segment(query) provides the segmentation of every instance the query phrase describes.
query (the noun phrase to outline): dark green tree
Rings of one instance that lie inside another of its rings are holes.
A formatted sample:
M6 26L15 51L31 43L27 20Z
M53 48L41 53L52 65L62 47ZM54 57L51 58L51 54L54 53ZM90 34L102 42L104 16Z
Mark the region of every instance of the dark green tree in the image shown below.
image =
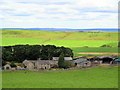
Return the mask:
M118 43L118 47L120 47L120 40Z
M53 45L30 45L26 44L28 45L23 45L7 46L3 46L2 49L2 57L1 57L4 62L8 61L12 62L11 61L19 62L23 62L25 59L32 60L38 60L36 59L41 58L41 60L52 60L52 57L58 57L62 54L60 53L64 54L65 57L73 57L73 53L71 49L70 48L66 48L62 46L63 47L57 47Z
M64 53L62 52L59 57L58 64L59 68L64 68Z

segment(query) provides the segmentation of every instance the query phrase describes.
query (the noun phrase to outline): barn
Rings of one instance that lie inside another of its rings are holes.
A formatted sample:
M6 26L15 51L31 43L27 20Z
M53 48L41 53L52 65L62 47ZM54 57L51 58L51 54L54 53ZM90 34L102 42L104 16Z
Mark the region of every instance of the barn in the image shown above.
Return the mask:
M76 67L86 67L91 66L91 62L89 61L85 58L78 58L75 60L73 60L73 64L74 63Z
M117 57L109 56L95 56L97 57L88 58L88 61L91 61L92 65L107 64L112 64L112 63L115 59Z

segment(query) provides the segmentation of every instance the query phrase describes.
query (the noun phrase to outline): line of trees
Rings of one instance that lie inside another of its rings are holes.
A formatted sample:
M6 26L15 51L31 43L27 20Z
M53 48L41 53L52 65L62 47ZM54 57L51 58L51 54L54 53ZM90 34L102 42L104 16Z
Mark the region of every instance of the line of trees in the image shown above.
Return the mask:
M25 59L30 60L38 60L36 59L41 58L41 60L52 60L52 57L59 57L62 52L63 52L65 57L73 57L73 53L71 49L70 48L66 48L62 46L63 47L57 47L53 45L16 45L14 46L3 46L2 49L2 58L3 62L7 61L12 62L10 61L21 62L25 60Z

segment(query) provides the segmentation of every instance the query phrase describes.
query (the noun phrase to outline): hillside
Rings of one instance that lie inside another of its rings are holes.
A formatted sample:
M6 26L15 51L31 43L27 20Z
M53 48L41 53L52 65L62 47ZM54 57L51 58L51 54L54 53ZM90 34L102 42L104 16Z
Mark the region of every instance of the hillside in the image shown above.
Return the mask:
M4 46L8 45L23 44L53 44L58 46L75 47L82 47L86 46L93 47L98 47L105 44L110 45L114 47L116 47L117 46L118 36L117 32L57 32L45 31L41 31L25 30L2 30L2 45Z

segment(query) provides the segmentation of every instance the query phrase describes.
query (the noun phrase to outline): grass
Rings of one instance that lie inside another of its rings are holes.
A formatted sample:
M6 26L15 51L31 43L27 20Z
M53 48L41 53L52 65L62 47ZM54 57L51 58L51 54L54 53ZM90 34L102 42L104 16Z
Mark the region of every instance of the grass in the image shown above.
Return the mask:
M99 47L103 45L103 44L110 45L112 42L112 46L115 46L113 47L117 46L117 41L112 41L98 40L51 40L51 41L44 43L47 44L53 44L59 46L72 47L82 47L86 46L91 47Z
M2 41L2 45L5 46L13 45L22 44L40 44L45 41L43 40L42 40L35 38L3 38Z
M55 39L70 40L118 40L118 33L116 32L100 32L96 33L92 32L57 32L45 31L39 30L41 31L31 30L2 30L2 33L3 37L12 37L10 36L15 37L30 38L34 38L49 39Z
M80 56L79 52L110 52L117 53L118 39L118 33L116 32L56 32L44 31L40 30L42 31L25 30L2 30L2 39L1 37L2 42L2 46L6 46L20 44L28 44L32 45L36 44L43 45L41 44L45 45L50 44L50 45L63 46L67 47L72 48L75 56ZM109 45L113 47L111 48L105 48L99 47L103 45ZM85 48L88 47L90 48Z
M73 50L74 55L76 57L76 56L81 56L80 53L84 53L87 52L90 53L90 52L93 53L94 52L94 53L103 53L104 54L104 53L108 53L107 55L110 55L114 53L118 53L118 48L117 47L112 47L112 48L111 47L73 47L73 48L71 48ZM83 56L84 54L82 54ZM86 54L85 55L86 55Z
M71 70L67 70L49 71L43 71L39 72L31 71L3 71L2 75L3 79L3 88L117 88L118 86L118 68L116 67L96 67L87 69Z
M2 45L5 46L19 44L53 44L57 46L75 47L81 47L85 46L94 47L98 47L105 44L110 45L114 47L118 46L117 45L118 39L118 33L116 32L100 32L96 33L90 32L58 32L42 31L25 30L3 30L2 33Z

